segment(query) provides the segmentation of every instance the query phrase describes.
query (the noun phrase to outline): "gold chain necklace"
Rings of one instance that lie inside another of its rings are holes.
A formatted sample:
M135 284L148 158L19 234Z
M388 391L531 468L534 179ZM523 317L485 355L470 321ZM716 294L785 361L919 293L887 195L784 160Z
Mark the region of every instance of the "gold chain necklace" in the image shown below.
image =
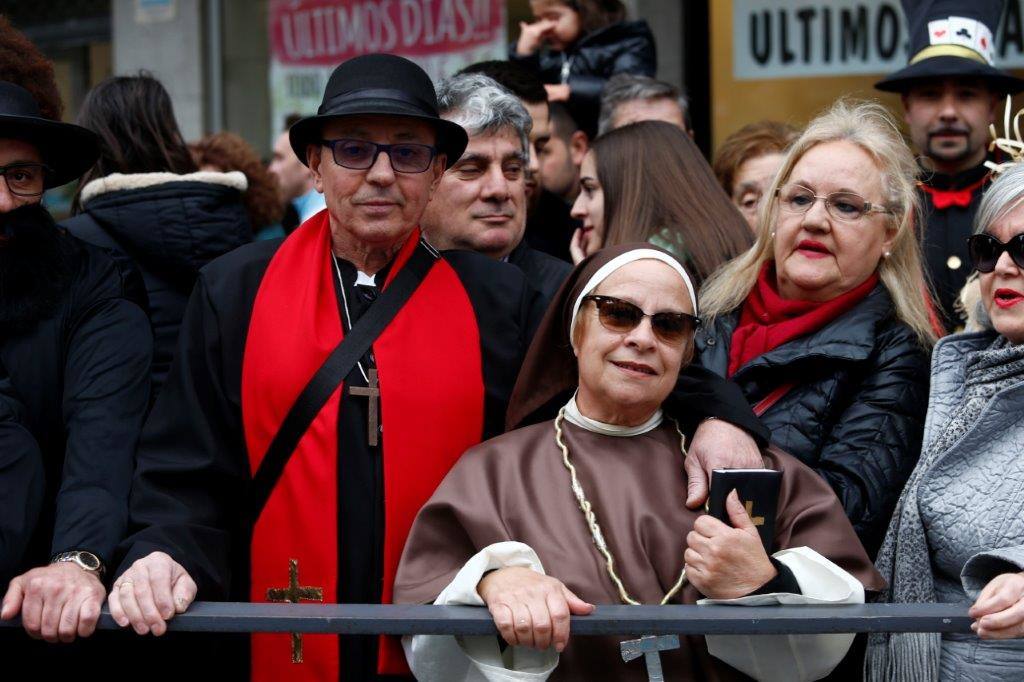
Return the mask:
M576 469L570 460L568 449L563 439L562 423L564 419L564 406L559 412L554 422L556 443L562 452L562 462L570 473L572 490L586 521L595 545L606 561L606 570L619 592L620 599L626 604L637 605L642 604L629 595L614 568L614 559L607 545L591 504L587 499L578 478ZM687 583L685 563L677 581L661 600L660 605L665 605ZM684 458L686 457L685 437L677 423L673 420L680 437L680 445Z

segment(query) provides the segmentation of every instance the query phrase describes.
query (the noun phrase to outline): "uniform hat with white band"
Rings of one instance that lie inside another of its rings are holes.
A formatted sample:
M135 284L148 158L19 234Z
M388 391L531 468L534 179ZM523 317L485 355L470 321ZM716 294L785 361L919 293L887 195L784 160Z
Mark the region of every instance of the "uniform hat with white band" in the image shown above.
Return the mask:
M994 66L995 48L993 34L998 27L1004 4L1003 0L902 0L909 35L910 57L908 65L875 84L876 89L892 92L904 92L920 80L947 77L962 77L982 80L993 90L1002 94L1011 94L1024 90L1024 81Z

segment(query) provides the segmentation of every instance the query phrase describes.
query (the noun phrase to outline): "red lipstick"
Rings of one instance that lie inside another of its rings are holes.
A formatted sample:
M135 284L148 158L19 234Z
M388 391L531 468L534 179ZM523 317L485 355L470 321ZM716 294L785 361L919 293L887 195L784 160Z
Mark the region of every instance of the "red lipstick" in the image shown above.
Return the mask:
M805 257L811 259L817 259L824 258L831 255L831 251L822 243L812 240L802 240L797 246L797 250Z
M995 304L1001 308L1006 309L1013 307L1024 300L1024 294L1015 290L1007 288L1000 288L995 291L993 297Z

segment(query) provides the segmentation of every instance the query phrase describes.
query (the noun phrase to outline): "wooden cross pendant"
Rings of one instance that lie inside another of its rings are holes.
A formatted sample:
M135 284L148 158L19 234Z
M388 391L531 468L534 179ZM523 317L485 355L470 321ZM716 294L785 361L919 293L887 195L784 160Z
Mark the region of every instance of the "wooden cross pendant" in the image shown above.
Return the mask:
M745 509L752 522L755 527L764 525L764 516L753 516L753 502L748 500L745 504Z
M350 387L349 390L350 395L364 397L368 397L368 442L370 446L378 446L379 420L378 408L380 392L378 386L378 375L376 369L370 369L368 373L368 387Z
M300 586L298 578L298 560L289 558L289 585L285 588L269 588L266 594L267 600L273 602L298 603L302 600L323 602L323 589L319 587ZM292 632L291 640L292 663L303 663L302 642L302 634Z

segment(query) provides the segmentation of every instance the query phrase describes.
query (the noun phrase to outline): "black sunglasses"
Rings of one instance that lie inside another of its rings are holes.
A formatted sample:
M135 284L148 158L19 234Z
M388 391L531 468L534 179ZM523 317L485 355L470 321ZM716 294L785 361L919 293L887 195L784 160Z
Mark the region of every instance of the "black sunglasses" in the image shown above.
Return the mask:
M1004 251L1008 253L1015 264L1020 268L1024 269L1024 233L1012 237L1006 244L989 234L981 233L973 235L967 239L971 261L975 269L981 273L991 273L995 268L999 259Z
M437 154L436 148L429 145L413 143L381 144L359 139L335 139L320 141L323 145L331 148L334 161L337 165L354 170L366 170L374 165L380 153L387 153L393 171L403 173L420 173L426 171Z
M682 312L659 312L648 315L637 305L615 297L596 295L588 295L583 298L584 303L591 301L595 304L601 324L608 330L619 333L628 332L636 328L645 317L651 317L651 327L655 335L663 342L674 345L680 344L701 325L698 317Z

